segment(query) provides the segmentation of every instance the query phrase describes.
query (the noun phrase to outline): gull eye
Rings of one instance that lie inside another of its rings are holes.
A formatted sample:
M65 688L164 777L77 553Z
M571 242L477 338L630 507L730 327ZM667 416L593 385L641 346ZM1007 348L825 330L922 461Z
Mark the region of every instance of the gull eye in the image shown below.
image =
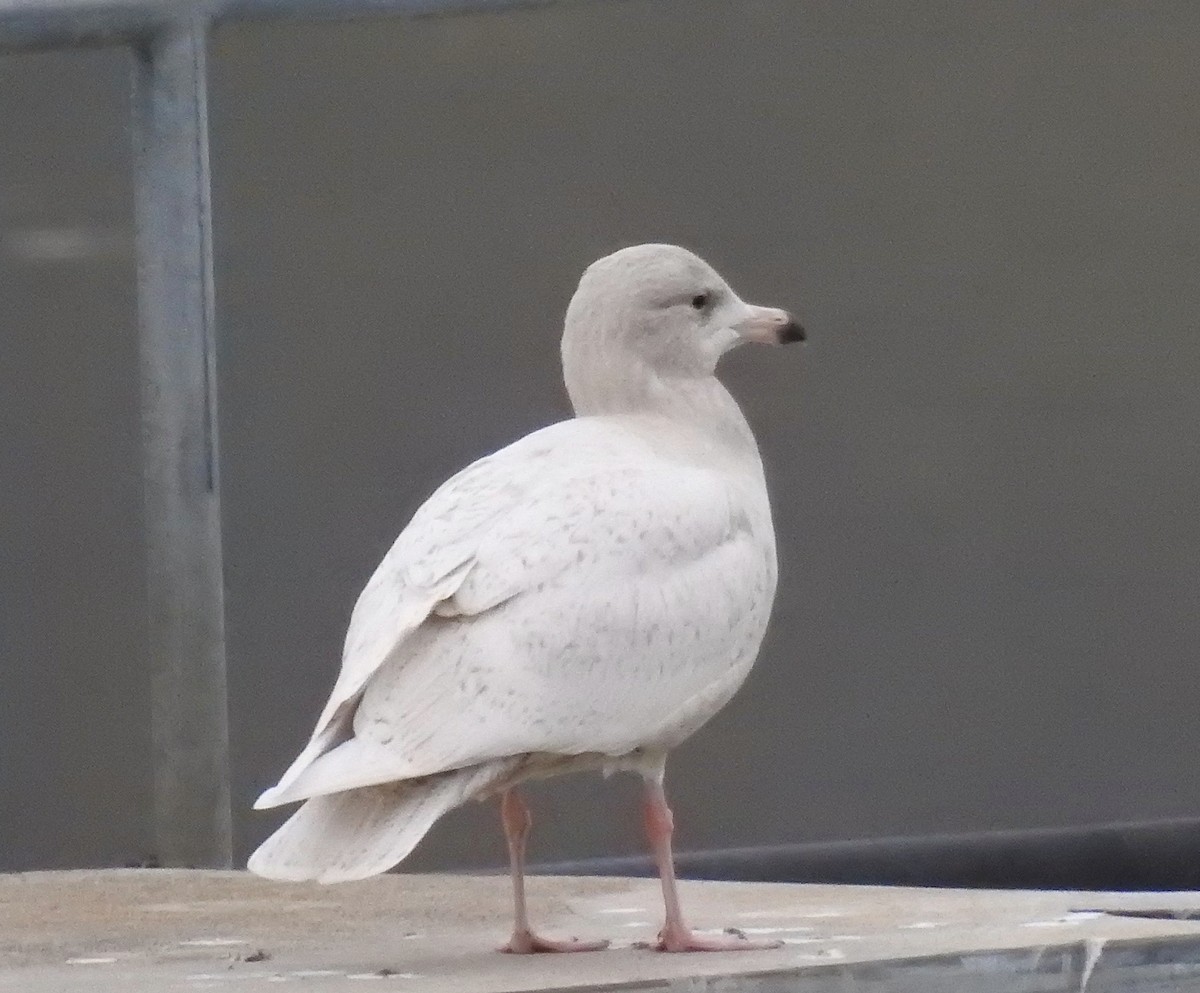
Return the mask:
M691 301L691 305L695 310L702 311L709 305L711 298L710 293L701 293L693 297Z

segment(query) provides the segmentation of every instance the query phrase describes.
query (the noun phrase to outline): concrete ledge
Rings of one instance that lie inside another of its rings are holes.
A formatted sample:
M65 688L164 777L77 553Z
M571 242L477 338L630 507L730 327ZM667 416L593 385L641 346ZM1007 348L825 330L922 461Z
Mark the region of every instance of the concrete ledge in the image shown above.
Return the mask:
M1181 989L1200 982L1200 914L1200 894L1120 894L943 890L716 882L682 883L685 904L696 927L768 933L787 942L779 951L677 956L634 947L653 937L661 913L657 885L652 879L540 878L529 882L535 922L550 934L610 937L617 947L602 953L517 958L492 951L508 934L508 882L498 877L391 875L334 887L271 884L244 873L159 870L116 870L0 876L0 990L36 993L299 989L316 991L395 990L411 993L506 993L559 990L675 990L696 993L881 990L960 991Z

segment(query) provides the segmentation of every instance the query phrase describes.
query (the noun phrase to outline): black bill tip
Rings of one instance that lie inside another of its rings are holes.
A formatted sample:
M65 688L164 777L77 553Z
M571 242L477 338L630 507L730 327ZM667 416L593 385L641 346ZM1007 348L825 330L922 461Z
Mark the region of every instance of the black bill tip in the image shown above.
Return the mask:
M788 322L779 332L779 341L784 344L796 342L802 342L806 340L806 333L803 327L793 319Z

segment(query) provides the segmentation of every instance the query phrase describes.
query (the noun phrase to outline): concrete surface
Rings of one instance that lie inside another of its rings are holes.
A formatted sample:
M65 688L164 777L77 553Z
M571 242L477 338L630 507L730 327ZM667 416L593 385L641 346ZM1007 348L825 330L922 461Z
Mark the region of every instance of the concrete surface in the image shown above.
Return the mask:
M610 937L616 947L603 953L518 957L493 951L507 935L508 880L498 877L391 875L337 887L269 883L246 874L162 869L0 875L0 990L45 993L222 990L253 992L267 982L310 991L401 990L410 993L494 993L575 989L752 990L1071 990L1200 988L1200 922L1185 917L1200 910L1200 894L1092 894L930 890L735 883L684 883L684 898L697 928L737 927L753 934L777 935L787 943L779 951L671 956L636 947L655 933L660 911L657 884L650 880L541 877L532 881L530 894L536 921L551 933ZM1151 916L1112 916L1105 909Z

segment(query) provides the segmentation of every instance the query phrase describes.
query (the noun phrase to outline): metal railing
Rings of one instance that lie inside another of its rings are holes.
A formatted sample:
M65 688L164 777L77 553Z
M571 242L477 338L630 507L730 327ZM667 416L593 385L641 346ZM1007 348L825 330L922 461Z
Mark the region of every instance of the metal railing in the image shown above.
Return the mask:
M0 54L120 44L131 49L136 242L150 664L152 668L153 823L157 859L165 866L226 867L232 865L232 842L216 392L215 328L208 145L206 50L209 32L217 25L246 20L344 19L376 15L427 16L538 5L552 0L0 0Z

